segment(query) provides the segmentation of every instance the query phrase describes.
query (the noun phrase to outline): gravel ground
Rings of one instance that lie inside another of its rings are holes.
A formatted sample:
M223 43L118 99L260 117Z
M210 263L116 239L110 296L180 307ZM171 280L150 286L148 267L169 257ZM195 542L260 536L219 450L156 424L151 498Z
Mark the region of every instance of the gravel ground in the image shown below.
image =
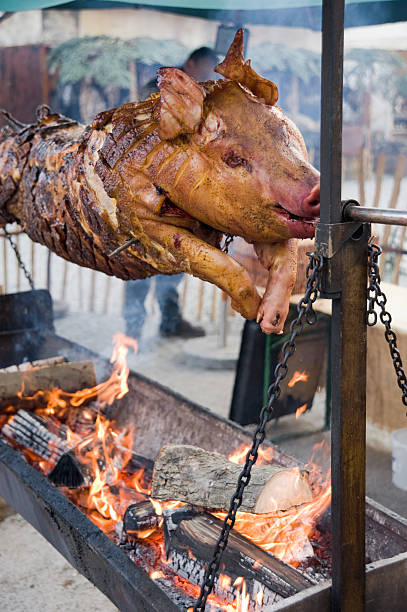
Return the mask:
M13 515L0 522L0 609L4 612L80 612L113 612L117 609L102 593L80 574L28 523L18 515Z

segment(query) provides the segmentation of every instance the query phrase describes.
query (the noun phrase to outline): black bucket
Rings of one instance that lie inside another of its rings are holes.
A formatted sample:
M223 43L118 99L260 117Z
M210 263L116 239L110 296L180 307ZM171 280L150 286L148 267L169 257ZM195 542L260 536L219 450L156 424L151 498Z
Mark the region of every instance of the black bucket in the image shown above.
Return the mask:
M292 305L284 327L283 335L270 335L268 362L265 368L267 337L255 321L246 321L243 331L229 418L242 425L258 423L261 409L265 401L264 385L273 382L275 369L282 356L281 347L288 338L290 323L298 314L296 306ZM310 409L319 383L328 352L330 317L319 313L317 321L313 326L305 326L303 332L296 339L296 350L288 363L289 370L287 376L280 385L281 389L280 398L274 403L273 418L295 413L300 408L304 411ZM290 385L294 372L306 374L307 379Z
M53 318L53 308L51 294L46 290L33 290L12 294L0 295L0 367L2 368L28 361L35 360L39 348L46 334L54 331Z

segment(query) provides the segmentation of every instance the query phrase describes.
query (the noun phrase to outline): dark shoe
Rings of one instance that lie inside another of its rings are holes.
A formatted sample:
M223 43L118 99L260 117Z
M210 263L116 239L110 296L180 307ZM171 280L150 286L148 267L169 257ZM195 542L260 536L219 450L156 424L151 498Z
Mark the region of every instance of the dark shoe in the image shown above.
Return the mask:
M194 326L186 320L181 319L174 330L170 330L164 329L160 326L160 336L168 338L172 337L187 338L193 338L202 337L206 335L205 331L202 327Z

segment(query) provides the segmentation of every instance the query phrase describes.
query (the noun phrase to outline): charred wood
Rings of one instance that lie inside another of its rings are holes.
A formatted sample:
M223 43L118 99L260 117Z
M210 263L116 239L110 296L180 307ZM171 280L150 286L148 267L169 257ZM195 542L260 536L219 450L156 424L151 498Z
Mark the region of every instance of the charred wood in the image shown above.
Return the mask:
M45 420L24 410L19 410L2 428L1 433L4 437L15 444L33 452L40 458L44 459L52 463L56 463L62 456L62 455L70 450L70 446L64 438L62 429L51 431L50 426Z
M159 499L184 501L193 505L213 510L227 510L239 475L243 466L230 462L225 456L189 445L167 445L162 448L155 462L152 483L152 497ZM245 491L240 511L261 514L286 509L312 500L312 494L308 481L308 473L297 468L285 468L275 465L255 466L252 469L250 482Z
M253 606L257 597L262 597L263 606L268 606L311 586L313 582L296 570L261 549L238 533L231 531L228 546L223 554L221 568L215 583L215 593L226 601L233 601L236 597L238 585L234 586L235 581L240 577L244 578ZM214 547L221 533L222 523L219 519L205 513L198 514L189 506L180 509L163 511L166 554L171 568L194 584L200 584L205 570L212 556Z
M136 537L141 533L159 527L163 520L162 516L159 516L156 512L153 505L149 499L144 500L131 505L126 510L123 520L123 531L127 538L132 538Z

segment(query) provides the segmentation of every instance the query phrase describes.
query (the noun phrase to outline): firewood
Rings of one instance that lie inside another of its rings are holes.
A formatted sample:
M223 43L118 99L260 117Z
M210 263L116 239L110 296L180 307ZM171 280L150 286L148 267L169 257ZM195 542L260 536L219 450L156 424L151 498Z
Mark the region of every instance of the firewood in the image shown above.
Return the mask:
M263 592L263 608L268 610L268 606L311 586L312 581L298 571L258 547L235 531L232 531L229 537L229 543L222 556L222 563L215 582L215 594L228 602L235 599L237 589L233 584L238 577L245 579L247 591L250 595L252 606L258 593ZM164 523L165 548L170 567L177 573L194 584L200 584L205 570L212 556L215 545L220 535L222 523L219 519L205 513L195 513L191 506L186 506L180 509L163 511ZM219 578L220 573L229 578Z
M25 363L4 370L0 370L0 399L14 398L22 391L25 396L32 395L38 390L50 389L58 387L67 392L73 392L83 388L92 387L96 385L96 379L93 362L89 361L75 362L61 362L59 358L53 358L42 362Z
M32 451L39 457L55 464L64 454L70 450L70 446L63 436L63 432L56 429L52 431L49 425L43 418L32 414L24 410L19 410L1 430L1 434L7 439L24 448Z
M153 505L149 499L145 499L127 507L123 519L123 531L127 538L131 540L133 537L137 537L138 534L158 527L163 521L162 516L159 516L156 512Z
M161 450L154 464L151 497L159 499L184 501L193 505L213 510L228 510L231 497L236 488L237 479L242 470L242 465L232 463L225 456L189 445L166 445ZM312 494L308 481L308 473L297 468L285 468L275 465L256 466L252 468L250 484L245 489L241 511L260 514L283 510L312 500Z

